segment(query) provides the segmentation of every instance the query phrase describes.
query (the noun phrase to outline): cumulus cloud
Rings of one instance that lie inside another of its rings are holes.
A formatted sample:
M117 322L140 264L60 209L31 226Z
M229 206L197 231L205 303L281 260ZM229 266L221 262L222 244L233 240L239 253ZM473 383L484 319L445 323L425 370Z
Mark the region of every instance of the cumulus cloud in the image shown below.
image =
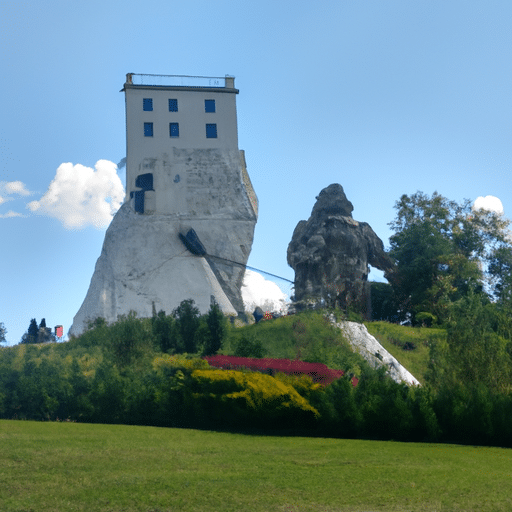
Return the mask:
M5 214L0 214L0 218L10 218L19 217L23 217L23 215L14 211L10 210Z
M83 228L89 225L99 228L107 226L122 203L124 198L124 188L118 175L116 164L107 160L99 160L95 165L95 170L80 164L64 163L59 166L55 176L46 192L41 199L28 203L27 208L36 213L54 217L61 221L67 229Z
M259 273L246 268L243 284L241 291L246 311L253 312L257 306L261 307L264 311L281 311L285 312L287 310L286 303L288 298L274 282L267 280Z
M503 205L500 199L494 196L489 195L484 197L482 196L478 197L474 202L473 207L474 210L485 210L501 214L504 212Z
M17 195L26 196L32 194L26 187L24 183L20 181L15 181L9 182L1 181L0 186L0 205L7 202L16 199L10 196ZM11 210L4 214L0 214L0 218L25 217L21 214Z
M31 192L27 190L25 185L23 182L19 181L13 181L11 182L4 182L3 187L3 188L7 194L16 194L26 196L31 194Z
M14 181L10 182L0 181L0 198L0 204L14 199L15 198L5 196L15 195L19 195L26 196L31 194L24 183L20 181Z

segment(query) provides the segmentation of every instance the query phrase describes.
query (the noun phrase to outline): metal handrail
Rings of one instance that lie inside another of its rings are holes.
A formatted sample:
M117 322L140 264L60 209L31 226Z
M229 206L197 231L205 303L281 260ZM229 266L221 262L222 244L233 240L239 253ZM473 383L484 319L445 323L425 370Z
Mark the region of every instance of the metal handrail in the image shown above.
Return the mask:
M135 73L128 73L126 76L126 83L134 85L172 86L205 87L226 87L226 78L234 78L227 75L224 77L212 77L200 76L178 75L141 74Z

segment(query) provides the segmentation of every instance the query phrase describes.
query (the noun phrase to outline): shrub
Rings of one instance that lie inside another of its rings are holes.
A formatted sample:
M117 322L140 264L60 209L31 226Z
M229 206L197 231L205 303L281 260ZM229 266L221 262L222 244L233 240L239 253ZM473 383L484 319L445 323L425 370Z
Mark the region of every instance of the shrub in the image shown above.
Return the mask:
M234 355L238 357L263 358L266 354L266 352L262 345L261 341L252 338L244 334L238 342L235 349Z
M220 425L228 425L245 428L254 426L276 428L290 427L300 425L304 427L311 426L320 414L291 386L270 376L258 373L246 373L230 370L194 370L191 375L191 396L198 415Z

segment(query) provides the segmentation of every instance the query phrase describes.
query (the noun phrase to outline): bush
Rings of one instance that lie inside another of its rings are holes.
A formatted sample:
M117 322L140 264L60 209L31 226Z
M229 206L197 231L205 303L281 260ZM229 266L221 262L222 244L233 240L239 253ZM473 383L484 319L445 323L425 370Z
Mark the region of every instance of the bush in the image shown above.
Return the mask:
M261 341L255 339L246 335L243 335L236 345L234 355L238 357L261 358L265 357L266 352L262 345Z
M291 386L270 376L258 373L247 373L230 370L194 370L191 375L192 381L190 391L197 416L210 423L234 426L238 428L264 427L271 428L289 428L293 426L310 427L319 416L318 411Z

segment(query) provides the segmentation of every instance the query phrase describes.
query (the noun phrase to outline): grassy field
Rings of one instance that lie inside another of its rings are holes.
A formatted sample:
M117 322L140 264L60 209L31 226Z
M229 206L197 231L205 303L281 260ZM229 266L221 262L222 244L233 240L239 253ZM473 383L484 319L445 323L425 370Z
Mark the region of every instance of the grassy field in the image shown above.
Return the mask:
M48 423L0 420L0 511L144 511L284 511L288 512L381 511L512 511L510 488L512 474L512 450L452 445L403 443L290 437L265 437L178 429L69 423Z

